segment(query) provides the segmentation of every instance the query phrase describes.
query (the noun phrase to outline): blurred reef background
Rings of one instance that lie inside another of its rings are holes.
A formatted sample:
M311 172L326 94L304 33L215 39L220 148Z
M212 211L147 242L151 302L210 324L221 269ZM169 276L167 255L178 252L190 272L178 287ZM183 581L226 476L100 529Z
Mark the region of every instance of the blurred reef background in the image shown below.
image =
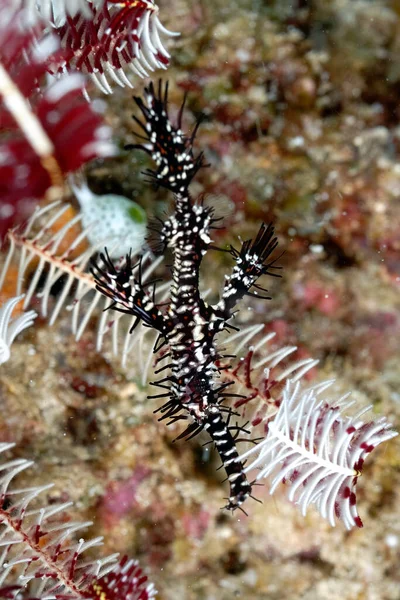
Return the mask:
M299 358L310 356L321 360L313 379L335 378L338 394L352 390L359 406L369 404L400 426L400 0L199 0L159 0L164 25L182 34L169 45L173 63L164 77L170 81L170 111L177 114L184 92L189 92L185 126L189 131L201 113L205 116L196 141L211 166L200 173L192 194L206 194L225 218L226 229L214 237L218 246L254 236L261 220L275 223L282 251L282 278L267 281L272 301L249 299L240 322L266 324L265 331L275 331L278 345L296 344ZM156 421L156 401L148 401L139 377L123 370L117 359L95 350L95 333L89 329L77 344L70 333L68 312L51 329L43 318L14 345L12 357L0 374L0 432L2 439L17 442L20 454L38 463L29 475L37 482L55 481L48 500L74 500L77 517L93 519L92 535L106 535L105 553L118 551L138 558L159 590L159 600L262 600L400 600L400 441L398 437L374 453L358 486L359 509L365 528L347 533L340 523L333 530L313 511L304 519L286 499L282 488L271 499L266 488L256 488L263 505L248 501L249 516L221 512L224 496L217 458L202 446L203 438L173 444L177 431ZM121 153L116 158L91 165L87 172L89 184L99 194L115 193L134 199L148 214L162 216L170 208L170 194L147 185L140 172L148 166L141 153L125 152L123 146L134 141L132 90L115 88L113 96L102 98ZM219 289L230 261L223 253L208 252L204 268L204 286ZM134 94L140 95L143 86L136 80Z

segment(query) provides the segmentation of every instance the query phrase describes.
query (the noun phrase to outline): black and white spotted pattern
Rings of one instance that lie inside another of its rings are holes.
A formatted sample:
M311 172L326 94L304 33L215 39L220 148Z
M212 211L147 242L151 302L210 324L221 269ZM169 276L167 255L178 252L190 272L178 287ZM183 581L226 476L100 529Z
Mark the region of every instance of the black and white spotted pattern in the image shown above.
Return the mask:
M247 478L243 470L243 466L237 450L235 440L221 413L219 406L213 405L206 410L204 427L210 435L214 442L223 463L230 486L230 494L226 508L230 510L234 510L239 507L251 495L252 487Z
M168 346L169 374L154 383L162 392L151 397L167 399L158 410L161 414L160 420L167 420L171 423L182 419L188 421L187 429L179 437L193 436L204 429L211 436L224 466L230 487L227 509L236 510L251 494L251 484L247 479L236 445L236 438L243 428L229 423L235 413L223 403L229 393L226 384L221 385L217 363L220 357L217 346L217 335L229 327L237 303L253 288L257 289L257 279L264 274L274 274L274 261L270 257L277 245L273 227L262 224L255 239L244 242L240 250L229 249L236 263L231 274L227 277L220 301L214 306L209 305L201 298L199 290L199 273L202 260L211 243L211 234L215 220L212 209L191 198L189 185L198 170L204 166L203 154L194 157L193 144L196 128L189 139L184 135L181 128L182 109L176 127L169 121L167 107L167 85L164 90L160 82L157 93L152 84L145 90L145 99L134 98L144 117L144 122L134 117L141 130L142 144L131 146L146 151L153 159L157 169L146 171L152 181L174 192L175 211L164 223L160 232L161 246L171 248L173 256L170 302L166 308L157 307L149 290L143 288L140 279L131 277L132 267L129 256L123 269L116 269L106 256L102 256L104 266L95 265L93 271L97 280L98 289L114 301L114 308L133 315L159 332L161 343Z
M197 130L197 125L189 140L181 130L181 121L183 106L178 119L178 126L174 127L169 121L167 109L168 95L168 84L166 84L163 94L161 79L156 93L152 82L145 91L144 101L139 97L134 98L144 117L144 124L137 117L132 117L142 130L141 138L144 134L147 139L147 143L126 146L129 148L139 148L147 152L153 160L158 169L145 172L159 185L168 189L177 194L185 195L192 180L200 168L204 167L204 160L202 152L194 159L192 146Z

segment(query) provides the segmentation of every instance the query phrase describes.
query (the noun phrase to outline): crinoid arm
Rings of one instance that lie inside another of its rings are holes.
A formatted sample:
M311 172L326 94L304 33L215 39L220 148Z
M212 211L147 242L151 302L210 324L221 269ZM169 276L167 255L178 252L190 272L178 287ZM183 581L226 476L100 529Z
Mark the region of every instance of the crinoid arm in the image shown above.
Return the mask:
M90 558L87 551L102 545L101 536L85 541L81 534L92 522L76 522L70 517L71 502L47 504L45 497L52 484L30 487L20 487L15 481L19 474L32 467L33 461L11 457L0 464L0 544L2 549L0 557L0 597L15 600L23 598L57 600L88 600L100 597L109 598L128 598L134 600L149 600L155 596L154 586L148 583L136 561L123 558L117 563L118 554L96 559ZM0 453L6 453L13 448L13 443L0 443Z
M0 156L1 204L9 207L0 217L0 238L16 222L15 215L20 211L24 213L23 206L44 197L61 198L66 175L75 172L93 158L114 156L116 149L111 139L111 128L106 126L102 118L82 96L85 85L85 77L78 73L66 73L57 78L49 76L49 70L56 71L64 60L56 34L44 34L43 24L39 23L33 29L29 25L29 10L18 7L22 3L11 0L3 0L0 4Z
M379 444L397 435L384 417L364 423L360 418L370 407L366 408L352 416L342 415L353 403L347 401L348 395L335 402L327 402L320 397L333 382L326 382L302 389L300 382L294 383L289 380L286 384L281 405L273 421L269 423L268 432L264 440L240 456L241 461L252 456L252 461L245 468L246 473L255 469L259 469L256 480L272 477L270 493L274 493L280 483L289 485L288 498L299 505L303 516L313 503L322 516L334 527L336 519L341 519L347 529L364 526L357 512L356 487L363 468L366 456Z
M89 228L83 226L81 213L75 213L70 205L60 202L56 202L37 209L25 225L8 231L6 242L8 249L0 275L0 291L11 278L15 278L15 296L25 294L23 301L23 310L33 306L53 325L64 311L69 312L72 332L78 341L90 326L91 321L95 323L97 332L96 347L98 351L104 349L106 339L110 338L113 354L120 357L124 367L129 364L129 349L134 345L138 345L142 350L138 367L144 380L149 370L152 344L146 344L144 339L152 336L149 330L139 326L134 334L130 335L137 316L130 314L126 315L116 312L110 318L110 312L106 310L112 302L96 289L96 282L90 271L90 258L105 247L115 248L116 239L99 240L95 245L89 243ZM160 262L162 258L154 259L147 252L140 261L142 286L148 286L153 272ZM139 258L132 258L133 276L139 278ZM167 282L155 291L155 297L165 292L165 288L169 286Z
M10 299L2 305L0 307L0 364L2 364L10 358L10 347L16 337L25 329L32 326L37 315L36 311L29 311L12 320L11 321L12 312L24 296L22 295Z
M221 359L217 362L222 382L235 383L235 392L242 396L233 401L233 409L241 414L242 419L249 421L254 431L263 435L269 420L275 416L281 401L282 391L288 379L294 382L310 377L319 361L308 356L298 356L299 348L293 345L279 346L275 344L275 332L265 332L266 326L262 324L248 326L226 336L223 343L230 355L228 360Z
M143 78L156 69L166 69L169 63L170 55L161 38L179 36L179 32L172 32L162 25L159 16L159 7L151 0L134 0L121 3L114 0L107 0L86 3L85 10L75 10L76 14L60 14L56 23L55 30L61 41L62 47L65 51L65 70L75 69L89 75L92 80L101 91L106 94L112 93L111 82L123 87L134 87L127 74L129 68L136 77ZM51 7L56 18L55 6L62 3L51 0L46 0L41 3Z

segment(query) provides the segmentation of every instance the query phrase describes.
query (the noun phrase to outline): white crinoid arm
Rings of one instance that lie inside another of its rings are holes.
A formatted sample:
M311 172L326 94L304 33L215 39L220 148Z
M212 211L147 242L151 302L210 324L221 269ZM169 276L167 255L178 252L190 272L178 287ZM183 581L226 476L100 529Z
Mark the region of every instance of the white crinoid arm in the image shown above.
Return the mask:
M362 471L365 458L377 445L397 435L385 418L363 422L360 418L370 407L352 416L343 416L342 412L354 403L348 402L346 396L333 404L319 398L321 394L332 382L318 384L308 389L302 389L300 383L288 380L284 389L281 404L275 418L269 425L266 438L241 456L241 460L254 455L259 454L246 468L246 472L256 468L260 469L256 480L272 476L270 492L272 495L281 482L289 485L288 498L300 506L302 514L305 515L310 505L314 503L322 517L328 520L333 527L337 518L343 521L347 529L357 526L362 528L362 522L357 512L356 499L356 487L358 478Z
M24 297L24 295L20 295L9 300L0 307L0 365L9 360L10 356L10 347L17 335L18 335L25 329L32 325L37 315L35 311L31 310L14 319L11 318L13 310L16 306Z
M118 554L96 557L94 549L102 545L102 536L85 541L81 536L82 532L93 523L75 521L70 513L73 502L49 503L47 495L53 483L21 487L18 476L34 465L32 461L10 456L4 459L1 455L13 449L14 443L0 443L0 597L12 600L35 599L46 600L82 600L106 598L114 598L130 600L150 600L156 597L156 590L144 574L137 561L123 557L117 562Z
M8 231L7 238L9 247L0 270L0 292L5 288L5 282L15 281L15 295L24 294L23 310L27 309L35 302L39 302L38 312L53 326L64 310L71 314L71 328L77 342L93 322L97 322L96 349L100 352L104 347L106 338L110 339L113 356L120 356L124 367L129 366L130 358L136 358L132 363L140 374L144 385L153 360L153 338L149 329L138 327L131 336L130 332L136 318L120 313L111 314L107 309L112 302L95 289L95 280L90 271L90 258L107 247L111 255L121 246L121 239L133 245L136 227L133 220L130 233L120 228L125 222L116 202L110 204L106 211L92 211L93 220L85 226L83 212L75 213L69 204L57 201L35 209L34 213L24 226ZM143 283L150 281L151 275L162 261L162 257L154 258L148 250L143 256L141 265ZM114 222L118 229L108 228L109 238L101 238L102 227L98 223L99 219L107 223ZM166 282L155 290L156 301L163 301L170 283ZM58 286L58 296L52 296L51 291L56 282ZM11 275L11 268L15 265L18 269L17 277ZM131 257L136 262L135 273L139 268L138 255ZM138 359L132 348L141 348ZM122 214L126 212L123 206Z
M159 9L152 0L149 5L155 8L153 11L147 11L143 20L143 24L141 28L141 52L144 57L144 64L147 58L150 69L157 68L162 68L166 70L170 56L161 39L161 36L170 37L175 37L180 36L179 32L172 31L166 28L161 22L159 16ZM141 59L140 52L139 54L139 62Z

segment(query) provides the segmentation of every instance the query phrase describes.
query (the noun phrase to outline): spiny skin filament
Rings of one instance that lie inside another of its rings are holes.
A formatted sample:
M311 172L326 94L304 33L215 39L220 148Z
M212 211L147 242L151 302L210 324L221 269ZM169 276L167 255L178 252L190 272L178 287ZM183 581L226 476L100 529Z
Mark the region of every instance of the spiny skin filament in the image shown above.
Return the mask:
M223 403L231 394L225 390L229 384L221 384L218 364L221 357L217 348L217 336L224 330L230 330L235 307L244 296L257 294L251 288L261 289L256 283L259 277L265 274L274 275L275 261L270 257L278 245L273 226L262 224L255 239L244 242L239 251L231 247L228 251L236 263L231 274L227 279L219 302L210 306L201 298L199 290L199 273L202 260L211 244L210 233L216 220L212 208L204 206L201 200L193 201L189 191L189 185L199 169L205 166L202 153L194 157L193 146L197 125L190 139L185 136L181 128L183 104L175 127L171 123L167 113L168 85L163 89L160 81L157 92L152 83L145 91L145 99L133 98L143 115L143 121L133 117L141 129L140 137L143 143L128 147L145 150L152 158L157 168L146 172L151 181L173 192L176 210L163 224L160 233L161 246L170 248L173 254L172 279L169 304L165 309L155 304L153 296L143 286L138 275L133 278L131 259L127 256L125 265L117 269L106 254L102 255L102 266L93 263L93 271L97 284L97 289L113 301L112 308L135 316L147 326L155 329L161 335L153 351L157 351L165 344L168 348L170 375L152 383L163 391L149 398L166 398L165 404L158 409L161 414L160 420L168 419L170 423L188 419L191 423L179 437L192 437L204 429L208 432L217 449L229 480L230 492L226 508L232 510L239 508L251 494L252 485L248 480L236 446L238 433L245 432L243 427L229 424L235 413Z

